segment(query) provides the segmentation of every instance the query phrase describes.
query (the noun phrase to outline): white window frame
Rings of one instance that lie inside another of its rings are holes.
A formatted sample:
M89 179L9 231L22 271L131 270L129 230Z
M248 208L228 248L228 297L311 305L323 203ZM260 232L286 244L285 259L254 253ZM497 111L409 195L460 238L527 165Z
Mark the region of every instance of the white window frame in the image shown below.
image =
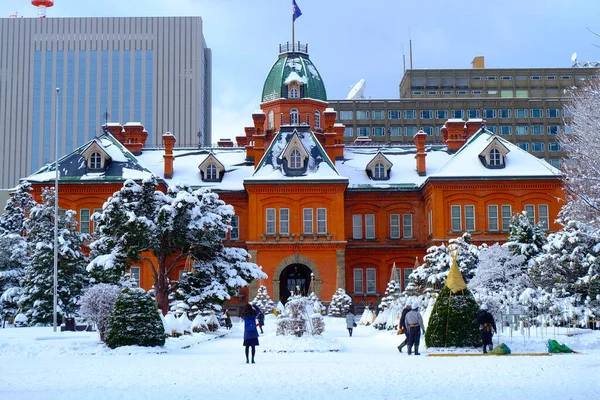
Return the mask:
M268 129L273 129L274 127L274 112L272 109L268 114Z
M300 93L298 88L296 87L291 87L289 91L289 98L292 99L297 99L300 97Z
M428 213L428 235L432 235L433 231L433 223L432 210L429 210Z
M289 208L281 208L279 211L279 233L282 235L289 235Z
M327 209L325 208L318 208L316 209L317 217L317 234L318 234L322 235L327 234Z
M102 157L100 153L98 152L93 152L90 156L90 169L92 169L96 170L101 168L102 166Z
M365 214L365 238L368 239L375 239L375 215L373 214Z
M377 179L385 179L386 177L385 172L385 168L383 163L382 162L378 162L375 164L374 171L374 178Z
M303 211L303 234L307 235L314 234L314 228L313 209L311 208L304 208Z
M451 205L451 228L452 232L461 232L462 230L462 213L461 206L459 205ZM455 214L458 213L458 215Z
M533 204L525 204L524 207L524 211L528 212L527 213L527 216L529 220L529 222L533 225L535 225L536 216L535 215L535 205Z
M294 108L290 110L290 125L298 125L299 123L299 114L298 110Z
M502 205L501 208L502 213L501 216L502 223L501 224L501 230L503 231L507 231L509 230L510 222L512 215L512 206L510 205Z
M548 205L546 204L539 204L538 207L538 223L540 223L544 230L548 230L549 228L549 212Z
M376 268L366 268L366 293L369 294L374 294L377 292L376 279L377 271L376 273Z
M353 239L361 239L363 238L362 219L362 215L360 214L354 214L352 215L353 227Z
M101 214L103 210L101 209L103 208L95 208L94 210L93 208L93 212L92 216L97 213ZM93 228L94 232L95 232L98 226L98 221L95 219L93 219Z
M403 287L405 290L410 282L410 274L415 270L412 268L404 268L403 271L404 277L403 275L404 280L403 285Z
M393 239L397 239L401 238L400 229L400 214L390 214L390 238Z
M85 233L87 234L91 233L90 230L90 209L80 209L79 214L80 217L79 230L81 233Z
M289 165L290 169L298 169L302 168L302 158L301 154L299 150L294 148L290 153L290 160Z
M230 239L231 240L238 240L239 238L239 216L234 215L232 218L231 222Z
M493 231L495 232L499 230L498 227L498 205L488 205L488 229L489 231Z
M361 268L354 268L353 272L354 290L355 293L360 293L362 294L364 289L363 284L363 269Z
M315 111L315 127L316 129L321 127L321 123L320 120L321 120L320 116L320 112L318 111L319 110Z
M412 238L413 236L413 215L411 214L403 214L403 238Z
M490 152L489 156L490 162L490 166L500 166L501 164L501 157L500 153L498 149L491 149Z
M141 287L140 283L141 277L141 267L137 266L131 266L129 272L130 276L130 280L134 280L139 288L140 287Z
M271 235L277 234L276 233L276 209L274 208L267 208L266 211L266 234Z
M475 206L473 205L466 205L464 206L465 210L465 230L469 232L475 231L476 229L475 212Z

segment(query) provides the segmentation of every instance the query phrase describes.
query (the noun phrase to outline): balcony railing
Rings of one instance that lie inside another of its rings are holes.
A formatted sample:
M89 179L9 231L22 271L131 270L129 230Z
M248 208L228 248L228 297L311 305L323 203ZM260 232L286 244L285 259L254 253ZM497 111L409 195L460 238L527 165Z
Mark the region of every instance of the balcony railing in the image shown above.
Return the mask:
M284 44L279 44L279 52L280 54L289 53L301 53L308 54L308 44L302 44L298 41L297 43L293 43L287 42Z

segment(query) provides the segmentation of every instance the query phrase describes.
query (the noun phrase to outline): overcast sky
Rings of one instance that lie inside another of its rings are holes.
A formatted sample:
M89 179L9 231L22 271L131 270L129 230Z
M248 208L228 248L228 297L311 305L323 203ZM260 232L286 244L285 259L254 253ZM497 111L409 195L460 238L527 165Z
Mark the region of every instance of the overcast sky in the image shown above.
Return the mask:
M398 86L403 74L403 47L409 67L409 37L413 41L413 68L470 68L473 56L484 55L486 67L570 67L572 53L577 52L579 61L600 61L600 38L593 35L587 28L600 33L600 0L427 0L411 1L389 0L296 0L303 14L295 23L295 39L309 44L310 57L324 79L329 100L345 98L352 85L362 78L366 80L365 96L373 98L398 98ZM291 40L291 0L55 0L55 6L48 10L47 17L95 16L201 16L204 24L204 37L213 54L213 138L243 136L243 127L251 124L251 113L258 109L264 79L278 56L278 44ZM36 17L37 11L28 0L0 0L0 16L4 17L16 12L25 17Z

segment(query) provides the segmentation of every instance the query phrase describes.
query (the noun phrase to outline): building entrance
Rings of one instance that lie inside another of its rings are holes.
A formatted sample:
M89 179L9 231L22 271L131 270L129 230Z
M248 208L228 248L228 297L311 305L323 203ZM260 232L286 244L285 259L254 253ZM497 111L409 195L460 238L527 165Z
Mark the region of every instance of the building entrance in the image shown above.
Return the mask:
M312 271L305 264L291 264L282 271L280 281L280 298L284 305L292 294L299 294L304 296L308 295L308 291L310 286L311 274Z

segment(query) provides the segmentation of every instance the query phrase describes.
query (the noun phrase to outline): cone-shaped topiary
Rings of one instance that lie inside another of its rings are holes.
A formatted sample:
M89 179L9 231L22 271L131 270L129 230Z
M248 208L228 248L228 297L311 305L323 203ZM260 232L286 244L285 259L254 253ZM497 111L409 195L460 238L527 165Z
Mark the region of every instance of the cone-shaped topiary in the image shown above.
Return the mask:
M165 338L164 327L156 304L148 294L143 289L135 288L128 288L123 290L117 299L114 310L110 318L108 331L105 338L105 343L111 348L130 345L147 346L147 347L158 346L163 346L165 342Z
M466 347L478 345L481 341L480 333L476 321L479 307L476 301L466 286L456 263L456 254L452 255L452 261L446 284L440 293L432 310L425 336L426 347Z

